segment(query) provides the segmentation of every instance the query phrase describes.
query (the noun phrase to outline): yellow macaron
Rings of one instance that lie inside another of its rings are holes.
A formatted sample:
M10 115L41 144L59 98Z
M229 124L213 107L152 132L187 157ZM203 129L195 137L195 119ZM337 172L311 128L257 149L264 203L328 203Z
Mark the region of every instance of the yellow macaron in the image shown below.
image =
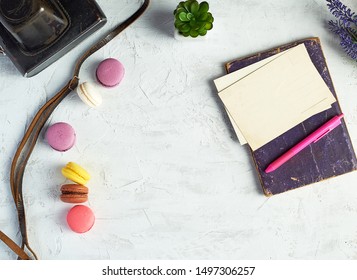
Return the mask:
M78 184L84 185L88 182L90 178L90 174L83 168L79 165L73 162L69 162L66 166L62 168L62 172L63 176L72 181Z

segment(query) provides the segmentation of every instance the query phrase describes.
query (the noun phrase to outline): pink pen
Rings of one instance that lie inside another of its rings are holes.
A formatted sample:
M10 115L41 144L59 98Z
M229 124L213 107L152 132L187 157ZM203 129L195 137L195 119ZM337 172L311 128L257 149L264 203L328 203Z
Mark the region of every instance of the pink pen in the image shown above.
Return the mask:
M271 163L269 165L264 172L269 173L275 170L290 159L297 154L306 147L312 143L315 143L339 125L341 124L341 118L345 115L341 114L334 117L328 121L316 130L286 152L278 158Z

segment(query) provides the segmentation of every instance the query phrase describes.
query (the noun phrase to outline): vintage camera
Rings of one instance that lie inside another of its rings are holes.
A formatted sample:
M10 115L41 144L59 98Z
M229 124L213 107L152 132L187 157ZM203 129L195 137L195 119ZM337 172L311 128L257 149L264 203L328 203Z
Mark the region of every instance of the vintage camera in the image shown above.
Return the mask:
M38 73L62 56L106 23L106 18L103 12L98 5L95 0L0 0L0 46L4 52L12 61L21 73L26 77L30 77Z

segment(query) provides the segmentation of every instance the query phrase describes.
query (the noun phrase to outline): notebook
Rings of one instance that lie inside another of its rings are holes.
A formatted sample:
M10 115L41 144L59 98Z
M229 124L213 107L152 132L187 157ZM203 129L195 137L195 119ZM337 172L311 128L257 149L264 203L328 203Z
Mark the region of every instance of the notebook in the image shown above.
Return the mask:
M342 113L327 66L321 47L321 44L318 38L309 38L282 46L247 57L241 59L237 59L226 64L227 73L231 73L237 71L261 61L274 55L290 49L300 44L304 44L312 62L337 101L328 109L316 114L290 129L258 149L250 151L265 195L270 196L294 189L353 171L357 169L357 160L347 128L344 120L342 118L342 124L336 128L327 135L315 143L306 148L272 173L265 173L265 169L270 163L334 116Z

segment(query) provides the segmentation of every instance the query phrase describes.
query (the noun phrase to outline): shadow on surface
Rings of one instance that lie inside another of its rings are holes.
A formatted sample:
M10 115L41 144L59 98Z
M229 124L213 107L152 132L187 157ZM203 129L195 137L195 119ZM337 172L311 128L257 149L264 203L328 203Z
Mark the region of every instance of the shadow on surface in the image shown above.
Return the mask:
M154 28L158 30L161 33L165 35L170 37L174 37L174 20L173 11L171 10L157 10L159 11L154 11L150 13L150 22Z

